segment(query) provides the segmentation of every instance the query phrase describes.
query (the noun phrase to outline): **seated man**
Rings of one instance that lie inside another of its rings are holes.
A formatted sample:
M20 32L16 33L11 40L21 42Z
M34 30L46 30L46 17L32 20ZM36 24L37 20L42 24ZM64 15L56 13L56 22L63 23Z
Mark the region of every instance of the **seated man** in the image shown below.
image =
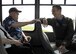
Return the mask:
M8 48L8 47L11 47L11 45L6 45L4 46L4 44L15 44L16 46L18 46L22 44L19 40L16 40L12 38L3 27L1 26L1 23L0 23L0 54L7 54L6 50L5 49L6 47ZM5 35L5 32L7 35L9 37L8 39ZM9 38L11 38L9 39ZM7 47L8 46L8 47ZM4 48L5 47L5 48Z
M64 53L68 51L66 48L67 47L71 44L72 37L74 32L73 26L73 22L71 18L67 17L65 17L65 16L61 14L61 11L62 9L60 5L54 5L52 8L52 13L54 17L54 18L40 19L43 24L46 25L51 25L53 27L54 33L56 37L56 46L59 50L60 51L62 52L60 53Z
M21 27L27 25L27 24L32 24L32 23L35 23L35 20L29 21L29 22L18 22L18 16L21 11L14 7L13 8L10 8L10 10L9 10L9 16L8 17L6 17L6 19L3 21L3 25L4 27L11 36L11 37L13 37L14 39L16 39L16 40L20 40L21 42L23 42L23 43L29 43L29 41L31 40L31 37L30 36L27 36L23 33ZM19 51L23 51L25 54L29 53L30 54L31 52L27 52L28 49L26 50L26 48L24 48L24 51L21 46L12 46L12 48L16 48L17 49L16 52L17 52L16 54L18 54L18 52L20 52L17 50L22 49L22 50ZM18 48L18 49L17 48ZM9 50L10 50L10 49ZM18 51L18 52L17 52ZM26 52L27 52L27 53Z

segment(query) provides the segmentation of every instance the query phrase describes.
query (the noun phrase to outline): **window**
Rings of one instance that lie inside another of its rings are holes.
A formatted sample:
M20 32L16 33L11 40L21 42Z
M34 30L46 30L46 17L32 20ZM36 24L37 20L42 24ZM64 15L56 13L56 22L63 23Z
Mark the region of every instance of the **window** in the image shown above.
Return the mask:
M53 16L51 12L52 6L40 6L40 18L45 18L43 17L48 18L52 18ZM42 26L43 31L46 32L53 32L53 30L51 26L45 27Z
M62 14L67 17L70 17L74 22L75 23L75 21L74 21L76 16L76 6L61 6L62 8ZM53 16L51 12L52 6L40 6L40 18L45 18L43 17L48 18L53 18ZM47 32L53 32L53 30L51 26L47 26L49 27L44 27L46 28L42 27L44 31L45 30ZM75 26L74 27L75 29Z
M23 0L23 4L35 4L35 0Z
M51 0L40 0L40 4L51 4Z
M12 1L14 0L2 0L2 4L12 4L13 2Z
M3 6L2 9L3 11L2 12L3 16L2 20L3 20L10 14L8 12L11 7L15 7L20 10L22 10L21 14L20 12L19 15L19 20L17 21L21 22L28 21L35 19L34 17L35 15L35 11L34 13L35 9L35 6ZM32 24L33 25L28 25L24 27L22 27L22 29L28 31L29 30L33 31L34 29L34 25ZM5 9L6 9L6 10L5 11ZM27 28L27 29L26 30L26 28ZM29 29L28 30L28 28L29 28Z
M2 21L10 14L8 12L11 7L15 7L20 10L22 10L21 14L20 12L19 15L19 19L18 20L19 22L30 21L34 19L35 19L35 7L34 3L35 5L35 0L6 0L8 1L2 0L2 6L3 4L2 9ZM31 31L33 31L35 29L34 24L32 24L22 27L22 30ZM20 4L21 4L21 5L20 6ZM33 4L33 5L32 6L32 4Z
M21 0L14 0L14 3L17 4L21 4Z
M62 14L67 17L69 17L73 20L74 28L75 30L75 24L76 12L76 6L62 6ZM68 11L67 12L67 10L68 10Z
M53 4L64 4L64 0L53 0Z
M66 4L76 4L76 0L66 0Z
M3 18L2 18L3 21L5 19L5 17L7 17L9 14L8 14L8 11L11 7L17 7L18 9L22 10L22 13L20 13L20 15L19 15L19 20L21 22L21 21L29 21L35 19L35 1L37 1L37 0L7 0L6 2L5 0L2 0L2 4L8 4L8 6L2 6L2 9L3 11L2 14L3 14ZM39 16L40 18L44 18L45 17L45 18L53 18L53 16L51 12L51 9L52 9L52 4L51 3L53 3L53 4L59 4L59 5L63 5L63 6L61 6L62 7L62 14L73 19L73 20L75 20L75 17L76 17L76 6L71 6L71 4L76 4L76 0L40 0L40 11L39 11L40 16ZM34 24L31 25L27 25L27 26L22 27L23 30L29 30L29 31L33 31L34 30ZM46 27L45 28L42 26L42 29L47 32L53 32L53 30L51 26ZM14 1L14 6L13 6L13 1ZM68 6L67 4L70 4L70 6ZM64 1L65 1L66 4L64 4ZM12 6L10 4L12 4ZM19 4L19 6L17 6ZM22 5L20 6L20 4ZM22 2L22 4L21 3ZM43 4L41 5L41 4ZM16 5L17 4L17 5ZM16 5L16 6L15 5ZM75 22L75 21L74 21Z
M62 6L62 14L73 19L74 20L76 16L76 6Z
M52 6L40 6L40 18L46 17L45 18L47 17L48 18L52 17L52 11L51 13Z

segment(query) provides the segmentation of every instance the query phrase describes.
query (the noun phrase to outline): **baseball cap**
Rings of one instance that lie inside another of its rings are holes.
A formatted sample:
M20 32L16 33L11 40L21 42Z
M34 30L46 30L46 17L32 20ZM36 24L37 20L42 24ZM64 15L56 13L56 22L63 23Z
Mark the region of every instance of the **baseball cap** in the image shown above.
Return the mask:
M9 13L14 12L23 12L19 10L18 9L14 7L9 9Z

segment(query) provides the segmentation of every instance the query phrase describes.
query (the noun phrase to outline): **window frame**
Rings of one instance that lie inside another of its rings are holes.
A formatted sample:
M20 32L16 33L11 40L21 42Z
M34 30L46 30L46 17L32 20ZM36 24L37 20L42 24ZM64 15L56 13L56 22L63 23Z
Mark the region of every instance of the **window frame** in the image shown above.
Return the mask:
M0 6L1 4L0 8L1 6L0 10L1 9L0 13L2 14L2 6L19 6L23 5L23 6L28 5L35 5L35 19L39 19L40 17L40 12L39 14L40 8L41 5L44 6L50 6L54 5L53 2L53 0L51 0L51 3L49 4L44 4L40 4L40 0L35 0L35 4L24 4L23 1L24 0L21 0L21 4L16 4L15 5L14 0L12 0L12 4L2 4L2 0L0 0ZM58 5L65 6L76 6L76 4L67 4L66 1L68 0L64 0L64 4L60 4ZM2 19L2 15L0 15L1 17L1 21Z

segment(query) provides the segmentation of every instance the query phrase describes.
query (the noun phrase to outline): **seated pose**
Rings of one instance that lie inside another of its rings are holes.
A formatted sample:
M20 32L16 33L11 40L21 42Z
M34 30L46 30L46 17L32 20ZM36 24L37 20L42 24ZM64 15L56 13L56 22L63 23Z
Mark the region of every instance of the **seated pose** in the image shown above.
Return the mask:
M59 50L60 51L62 52L60 53L64 53L68 51L66 48L67 47L70 45L72 38L74 30L73 27L73 22L71 18L66 17L63 15L61 13L62 7L61 9L60 5L54 5L52 8L52 13L54 17L55 18L49 18L45 19L45 18L39 20L41 20L41 24L42 23L45 25L51 25L53 27L54 33L56 37L56 46Z
M6 50L4 49L10 47L12 46L10 45L5 45L4 47L4 44L13 44L17 46L22 45L22 43L18 40L13 39L7 32L1 25L1 22L0 24L0 54L7 54ZM7 35L9 38L6 37L6 35ZM5 36L5 32L6 34ZM8 46L9 47L7 47L7 46Z
M17 40L21 41L23 43L28 44L30 42L31 38L30 36L26 36L23 32L21 28L21 27L26 25L35 23L37 21L33 20L28 22L18 22L18 16L21 11L14 7L13 7L9 9L9 16L5 18L5 21L4 19L2 26L3 24L3 26L6 30L11 36L12 37ZM9 49L7 49L7 52L10 54L13 52L11 51L10 50L10 49L14 49L12 50L15 51L16 54L20 53L22 54L24 52L24 54L28 54L26 53L31 54L33 53L31 52L27 52L30 51L31 50L23 47L22 48L22 44L21 46L17 46L11 45L13 46ZM15 50L16 49L18 50ZM10 51L10 52L9 53L9 51ZM28 50L28 51L27 51L27 50ZM22 53L21 53L21 52L22 52Z

